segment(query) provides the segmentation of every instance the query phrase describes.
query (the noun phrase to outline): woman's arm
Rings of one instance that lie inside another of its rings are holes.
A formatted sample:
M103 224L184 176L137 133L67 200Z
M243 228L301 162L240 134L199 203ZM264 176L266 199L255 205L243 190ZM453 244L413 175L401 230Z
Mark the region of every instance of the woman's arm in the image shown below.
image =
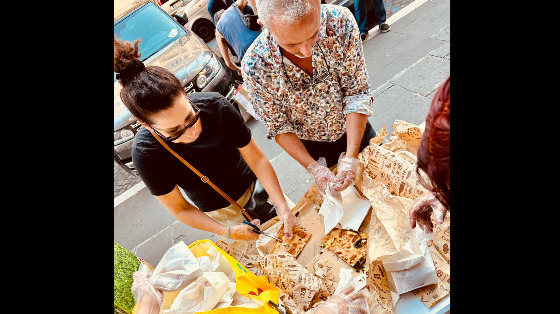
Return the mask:
M252 136L249 144L241 148L238 148L243 158L259 180L269 195L272 201L276 207L278 216L284 224L284 232L288 238L292 238L292 228L299 225L296 218L289 208L277 178L275 171L267 158L255 141Z
M202 230L214 233L224 237L228 237L228 226L217 221L203 212L199 209L188 202L185 199L176 185L175 187L170 193L160 196L156 196L156 198L176 219L187 225L196 229ZM254 240L258 239L259 235L253 232L251 227L245 224L229 225L229 238L237 240Z
M269 161L256 142L252 136L252 138L248 145L242 148L238 148L243 158L251 169L255 174L267 192L280 213L285 213L290 211L279 183L275 172Z
M227 238L227 226L223 225L206 214L199 209L188 202L181 193L178 187L176 186L170 193L159 196L155 196L158 201L178 220L187 225L196 229L202 230L214 233Z

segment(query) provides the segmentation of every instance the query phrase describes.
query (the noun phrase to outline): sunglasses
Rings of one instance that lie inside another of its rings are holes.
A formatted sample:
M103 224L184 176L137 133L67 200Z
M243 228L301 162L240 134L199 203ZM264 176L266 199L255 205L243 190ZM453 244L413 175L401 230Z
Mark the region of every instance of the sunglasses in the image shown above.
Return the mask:
M192 107L195 112L193 118L187 123L185 127L175 132L169 136L165 136L161 134L158 130L153 127L152 128L156 134L162 138L167 141L173 141L177 139L185 133L187 129L191 127L198 121L199 117L200 110L195 104L191 102Z

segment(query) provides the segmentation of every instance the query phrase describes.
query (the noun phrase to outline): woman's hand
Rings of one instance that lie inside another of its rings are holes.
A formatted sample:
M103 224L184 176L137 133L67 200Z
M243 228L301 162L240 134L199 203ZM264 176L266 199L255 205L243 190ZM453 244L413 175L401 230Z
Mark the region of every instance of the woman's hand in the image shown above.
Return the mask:
M433 225L431 217L432 211L434 214L435 222L438 224L442 224L445 218L447 211L447 209L443 206L432 192L428 192L423 195L418 197L414 202L411 207L409 211L409 219L411 227L415 228L417 223L423 231L430 234L433 230Z
M229 233L229 239L240 240L256 240L259 238L259 234L252 232L253 228L247 224L241 223L242 224L233 225L228 228L230 228ZM260 219L256 219L250 222L258 227L260 227Z

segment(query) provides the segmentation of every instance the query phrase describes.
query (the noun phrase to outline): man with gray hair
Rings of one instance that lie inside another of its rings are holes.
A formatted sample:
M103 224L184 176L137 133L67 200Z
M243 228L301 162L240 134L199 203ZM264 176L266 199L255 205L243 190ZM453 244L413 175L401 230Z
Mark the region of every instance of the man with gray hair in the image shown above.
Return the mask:
M333 196L355 183L359 152L369 144L369 139L376 135L367 118L372 115L373 98L369 93L370 85L364 59L362 43L356 22L351 12L346 8L336 5L320 4L320 0L257 0L256 4L259 16L259 23L266 27L248 49L241 63L242 74L256 118L266 126L269 140L274 137L277 143L312 175L319 190L324 196L327 189ZM338 172L336 176L328 169L336 164Z

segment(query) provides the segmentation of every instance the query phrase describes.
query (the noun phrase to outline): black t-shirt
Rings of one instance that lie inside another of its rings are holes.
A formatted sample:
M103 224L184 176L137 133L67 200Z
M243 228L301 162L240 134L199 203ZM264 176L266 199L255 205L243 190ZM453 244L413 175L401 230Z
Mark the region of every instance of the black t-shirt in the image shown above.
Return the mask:
M189 98L201 109L199 114L202 130L199 136L194 142L187 144L165 141L171 148L232 198L237 199L242 196L256 178L254 174L241 156L237 148L241 148L249 144L251 137L251 131L244 123L243 119L237 110L222 96L218 93L212 92L189 93ZM140 176L152 194L156 196L167 194L173 190L176 185L180 187L199 209L205 212L216 210L230 205L230 203L209 185L202 182L200 178L185 165L162 146L147 129L141 127L135 137L132 150L132 160Z

